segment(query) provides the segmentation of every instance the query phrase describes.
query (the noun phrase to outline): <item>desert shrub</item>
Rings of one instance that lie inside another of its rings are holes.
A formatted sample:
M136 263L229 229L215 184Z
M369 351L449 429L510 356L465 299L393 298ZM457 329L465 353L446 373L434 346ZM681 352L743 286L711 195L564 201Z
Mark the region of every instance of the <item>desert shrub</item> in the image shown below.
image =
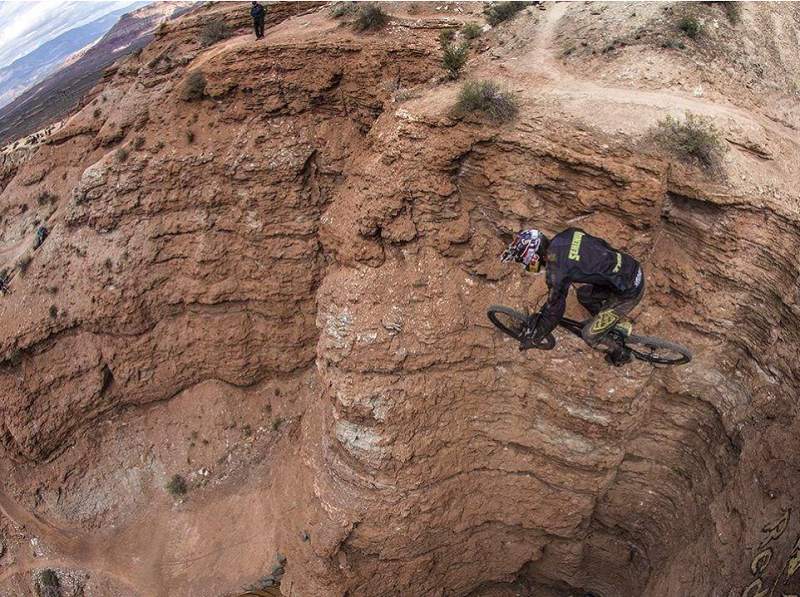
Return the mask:
M0 363L6 364L12 367L18 366L22 361L23 356L23 352L18 348L14 348L6 355L5 359L0 360Z
M443 47L443 54L442 61L444 68L448 71L448 76L452 79L457 79L467 60L468 54L468 45L464 43L459 45L449 44Z
M519 12L528 6L529 2L517 1L506 1L502 2L497 2L486 7L484 11L487 21L490 25L495 26L514 17Z
M206 78L202 71L193 71L188 76L185 81L182 92L182 99L186 101L196 101L202 99L206 94Z
M679 49L681 50L686 48L684 42L679 39L671 38L662 42L661 47L668 49Z
M344 16L355 14L358 8L357 3L355 2L338 2L331 7L330 14L335 18L340 18Z
M52 318L56 318L58 313L58 308L54 305L50 305L49 310L49 316Z
M699 38L703 31L703 25L696 17L689 15L685 15L678 21L678 28L689 37L693 39Z
M354 28L358 31L378 30L385 26L388 21L388 15L377 3L367 2L359 5L356 19L354 23Z
M45 569L40 574L36 584L38 597L61 597L62 594L57 574L51 569Z
M727 1L722 3L723 9L728 19L731 24L735 25L739 23L741 19L741 3L736 1Z
M400 103L419 97L419 93L413 89L407 88L401 88L396 90L393 95L393 102Z
M193 143L195 139L195 134L192 130L188 129L186 131L186 139L189 144Z
M445 46L449 45L453 39L455 35L455 30L451 28L447 28L440 31L439 35L439 39L440 45Z
M510 120L517 112L517 103L509 92L501 90L495 82L489 81L468 81L463 86L459 94L456 106L456 111L462 114L480 112L498 121Z
M95 108L93 112L93 117L95 118L99 118L99 117L102 113L101 109L99 108Z
M156 31L157 36L161 36L165 35L168 30L168 26L166 22L161 22L158 27Z
M174 497L178 497L182 496L186 494L188 489L187 484L184 478L180 474L175 474L169 481L166 486L168 493Z
M729 22L733 25L739 24L741 17L741 2L726 0L713 0L703 3L710 5L718 5L724 12Z
M687 111L682 121L669 115L659 122L652 132L653 139L662 147L686 161L694 161L705 167L717 166L726 150L723 144L721 134L710 118L697 115Z
M461 32L465 39L469 40L474 39L478 37L482 34L482 27L477 23L471 22L466 24L462 27Z
M133 145L134 149L139 150L140 150L144 147L145 143L145 139L143 136L139 136L134 139Z
M19 259L18 264L18 269L20 274L23 275L26 273L30 265L32 258L30 254L25 254Z
M273 431L277 431L280 427L283 422L283 418L281 417L277 417L273 419L271 423L271 427Z
M209 46L222 40L230 37L231 33L230 29L226 23L220 19L211 19L202 28L200 34L200 41L203 46Z
M122 147L115 152L115 157L117 161L121 163L126 161L129 156L129 149Z
M48 191L42 191L36 198L38 205L42 206L53 203L56 199L56 196Z

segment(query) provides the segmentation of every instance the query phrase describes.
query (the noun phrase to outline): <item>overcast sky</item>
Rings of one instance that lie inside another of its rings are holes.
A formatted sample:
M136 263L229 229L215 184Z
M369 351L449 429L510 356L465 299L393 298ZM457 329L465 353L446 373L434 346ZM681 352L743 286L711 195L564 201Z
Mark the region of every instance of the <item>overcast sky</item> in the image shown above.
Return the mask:
M132 4L133 0L82 1L76 0L67 1L59 0L2 0L0 4L0 68L28 53L47 41L70 29L90 22L108 13Z

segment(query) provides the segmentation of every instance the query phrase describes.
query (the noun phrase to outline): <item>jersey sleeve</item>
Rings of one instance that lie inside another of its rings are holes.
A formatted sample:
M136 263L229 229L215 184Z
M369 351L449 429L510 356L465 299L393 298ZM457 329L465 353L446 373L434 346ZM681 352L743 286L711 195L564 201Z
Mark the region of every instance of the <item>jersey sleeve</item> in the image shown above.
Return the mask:
M565 276L559 276L552 280L548 279L549 294L547 301L540 311L535 333L533 337L534 341L539 341L553 331L564 314L566 307L566 301L570 284L569 278Z

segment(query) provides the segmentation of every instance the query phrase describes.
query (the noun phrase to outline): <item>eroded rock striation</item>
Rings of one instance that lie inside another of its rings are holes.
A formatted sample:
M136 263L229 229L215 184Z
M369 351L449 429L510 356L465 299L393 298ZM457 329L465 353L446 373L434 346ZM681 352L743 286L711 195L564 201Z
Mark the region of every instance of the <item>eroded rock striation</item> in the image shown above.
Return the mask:
M519 115L509 124L452 112L460 84L442 80L438 32L483 17L471 4L389 6L394 17L381 33L356 34L317 4L286 3L272 6L264 44L246 34L241 5L221 3L186 14L137 56L125 60L94 97L35 150L6 153L0 172L0 256L13 292L0 300L0 438L7 482L0 495L8 550L0 558L0 581L12 595L44 557L109 577L102 594L174 595L204 589L227 595L267 574L275 553L286 554L282 587L291 595L685 595L755 595L773 584L788 595L800 589L798 539L797 351L800 341L798 239L798 121L731 94L724 70L710 68L705 95L611 79L616 56L608 56L602 83L559 58L558 44L594 38L578 25L588 16L577 4L531 8L473 42L468 77L499 79L518 98ZM497 262L512 232L531 223L550 233L577 224L641 259L649 283L636 328L692 346L696 358L687 366L665 370L640 363L613 370L577 339L561 335L553 352L521 353L492 329L484 314L489 303L534 307L547 293L543 281ZM687 110L713 118L729 147L721 172L710 173L651 147L646 133L663 115ZM704 16L726 35L736 26L744 38L769 15L789 53L796 52L800 20L795 6L747 5L734 26L712 5ZM99 504L104 472L128 452L146 465ZM170 465L196 469L184 502L155 497ZM224 18L243 26L234 37L203 48L197 30L210 18ZM273 412L272 424L246 426L232 447L227 419L236 408ZM682 55L645 43L625 49L666 69L681 69ZM167 542L151 553L126 524L152 515L142 524ZM204 96L195 102L182 97L192 72L204 73ZM603 18L623 22L630 5L603 6ZM657 5L641 9L651 26L669 26ZM29 555L23 542L35 534L50 549ZM33 251L34 230L43 223L51 230L44 244ZM184 429L180 413L218 431ZM772 89L774 97L789 98L791 89ZM233 547L246 535L251 548Z

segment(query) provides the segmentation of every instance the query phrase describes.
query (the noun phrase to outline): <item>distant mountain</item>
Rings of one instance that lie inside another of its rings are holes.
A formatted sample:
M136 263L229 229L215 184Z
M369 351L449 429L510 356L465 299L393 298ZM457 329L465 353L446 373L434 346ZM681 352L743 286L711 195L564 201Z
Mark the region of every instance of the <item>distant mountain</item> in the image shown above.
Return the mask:
M21 57L9 65L0 69L0 107L6 105L26 89L39 82L49 73L59 67L68 56L97 40L112 28L121 16L146 4L145 0L141 0L109 13L89 23L69 30L48 41L29 53Z
M192 8L193 3L184 1L161 1L148 4L122 16L113 27L94 44L65 60L62 67L48 74L43 80L26 90L11 102L0 109L0 145L36 131L64 117L77 105L79 101L99 80L107 67L121 57L149 43L158 24L166 19L172 18Z

